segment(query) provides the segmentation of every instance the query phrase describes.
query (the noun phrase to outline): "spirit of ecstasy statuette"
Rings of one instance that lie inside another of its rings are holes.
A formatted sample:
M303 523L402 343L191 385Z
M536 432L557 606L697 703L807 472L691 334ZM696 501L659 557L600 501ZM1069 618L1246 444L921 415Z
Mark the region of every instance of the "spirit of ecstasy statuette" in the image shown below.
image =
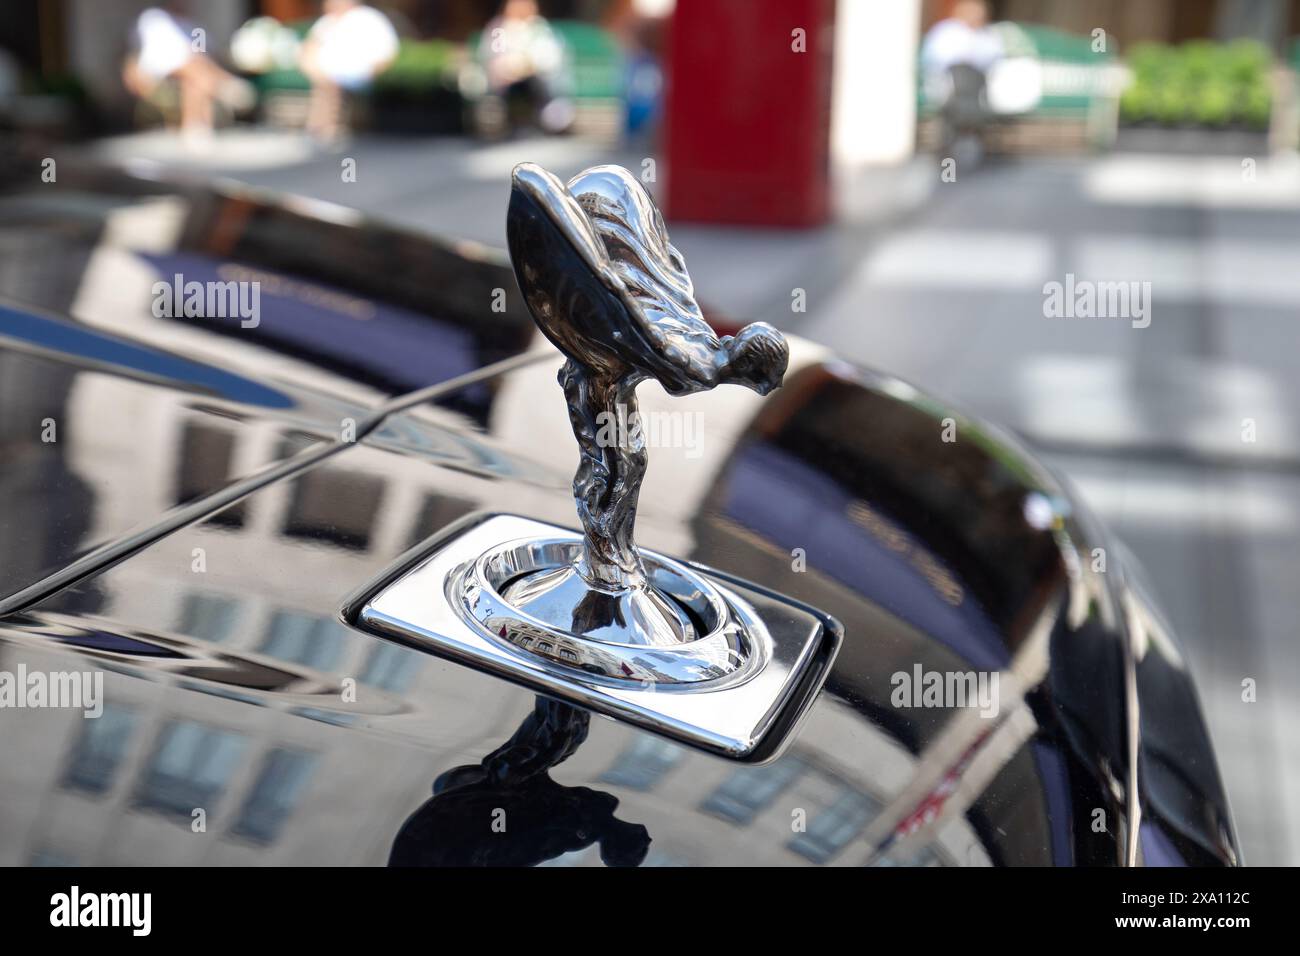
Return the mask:
M538 326L567 358L559 376L581 457L573 488L583 532L582 547L567 564L520 576L502 594L515 607L574 637L626 644L670 647L699 641L702 622L719 623L718 615L705 613L704 620L671 597L681 591L715 596L679 564L661 561L649 573L632 537L638 497L648 457L639 429L621 430L618 442L602 441L610 421L635 420L637 383L652 377L672 395L683 395L734 382L764 395L780 385L789 353L781 334L764 323L751 324L734 337L719 338L703 319L681 256L670 243L658 208L639 182L622 167L602 166L583 171L566 185L538 166L523 163L514 171L507 227L510 254L525 299ZM718 662L711 660L695 680L713 674Z
M840 627L824 614L750 583L637 548L633 535L638 495L648 462L640 429L606 428L609 422L635 421L637 384L651 377L676 397L735 383L764 395L780 386L788 363L788 345L775 329L759 322L721 338L704 322L680 253L670 245L661 214L641 184L626 170L609 165L588 169L565 184L534 164L522 164L514 170L507 226L509 250L524 298L539 328L566 357L559 377L580 456L573 487L582 534L508 513L476 517L445 533L427 556L345 612L364 628L416 643L560 698L735 757L760 757L778 746L817 692L839 645Z
M644 379L653 377L672 395L683 395L734 382L764 395L780 385L788 363L788 347L779 332L765 323L750 324L735 337L719 338L703 319L681 256L669 241L660 211L638 181L622 167L602 166L587 169L565 185L535 164L516 167L507 225L509 247L518 280L535 322L567 358L559 377L582 458L573 487L584 532L584 551L577 570L590 584L607 589L641 589L646 581L633 538L636 503L648 460L640 435L634 432L624 444L600 445L600 424L636 413L635 387Z

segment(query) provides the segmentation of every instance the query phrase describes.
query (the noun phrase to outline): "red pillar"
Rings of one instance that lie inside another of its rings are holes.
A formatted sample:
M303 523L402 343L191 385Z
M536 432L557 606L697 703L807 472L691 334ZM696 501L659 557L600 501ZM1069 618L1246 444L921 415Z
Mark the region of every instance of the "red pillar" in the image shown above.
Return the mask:
M829 149L834 0L679 0L670 27L665 126L667 212L673 219L779 226L812 226L825 222L829 213Z

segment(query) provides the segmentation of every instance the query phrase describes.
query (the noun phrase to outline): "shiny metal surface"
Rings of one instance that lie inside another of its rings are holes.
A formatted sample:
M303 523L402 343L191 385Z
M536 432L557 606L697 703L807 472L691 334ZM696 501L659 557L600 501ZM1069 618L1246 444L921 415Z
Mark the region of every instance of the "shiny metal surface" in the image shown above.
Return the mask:
M779 332L762 322L746 327L735 337L718 337L702 317L681 255L670 245L661 214L644 188L625 168L611 166L593 167L574 177L567 185L534 164L522 164L514 170L506 233L516 275L535 322L568 359L559 376L581 455L573 490L584 531L584 552L576 570L596 586L621 589L645 587L645 577L633 538L637 501L648 463L635 392L638 383L651 377L673 395L704 391L726 383L742 384L763 395L779 386L788 362L788 349ZM631 428L616 430L610 426L631 420Z
M653 588L619 591L596 591L581 579L576 569L582 546L567 536L560 538L532 538L495 545L466 568L453 587L465 597L490 593L498 604L517 609L540 626L559 633L567 633L548 623L562 612L571 613L573 604L564 597L572 588L582 589L590 615L572 628L593 643L670 649L679 644L697 641L723 628L728 612L722 597L701 576L677 562L656 556L643 556ZM665 634L655 628L670 616L676 627ZM656 603L647 614L638 600ZM550 603L559 594L559 609Z
M681 255L670 245L661 214L642 185L621 166L593 167L565 184L534 164L522 164L514 170L506 231L517 278L535 322L567 358L559 376L581 460L572 487L584 533L580 548L539 561L545 547L508 546L483 559L461 580L470 619L505 635L518 648L614 679L700 684L703 690L720 677L764 668L773 653L769 631L706 581L671 561L659 560L650 575L633 539L637 504L649 461L636 396L636 385L651 377L673 395L704 391L726 383L742 384L763 395L778 387L788 364L788 347L778 331L761 323L720 339L702 317ZM608 645L660 648L653 666L612 653ZM527 567L511 566L508 579L497 565L515 553L527 556ZM694 604L681 602L678 594L700 592Z
M503 598L494 582L508 580L519 564L552 567L578 550L580 537L563 529L514 516L496 515L450 531L429 556L366 599L355 613L356 625L381 635L398 638L511 679L561 699L736 758L777 752L784 740L769 738L769 731L779 722L792 726L818 687L837 651L840 636L834 623L746 585L688 569L675 570L661 556L646 554L652 577L688 575L698 591L682 598L704 613L711 629L688 644L661 646L574 637L522 612ZM708 606L716 599L726 606Z

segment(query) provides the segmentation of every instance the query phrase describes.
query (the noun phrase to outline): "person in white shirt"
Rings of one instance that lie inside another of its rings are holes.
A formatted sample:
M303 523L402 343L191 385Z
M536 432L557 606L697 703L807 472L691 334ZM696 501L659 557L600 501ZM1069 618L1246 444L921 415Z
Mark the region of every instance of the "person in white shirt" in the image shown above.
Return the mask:
M548 132L559 132L572 123L574 106L562 93L564 66L564 47L560 38L539 11L536 0L504 0L498 15L488 22L481 33L477 56L484 69L488 90L505 104L509 118L511 103L523 102L531 116Z
M920 56L927 92L942 101L941 115L944 122L942 152L950 151L958 138L968 134L978 134L987 120L985 95L988 70L1004 55L1001 39L988 27L988 6L983 0L961 0L953 6L951 16L933 25L924 38Z
M924 69L928 72L944 72L957 65L965 65L985 73L1003 54L1001 40L987 27L988 13L986 4L978 0L962 0L953 7L951 16L935 24L927 33L922 45L921 58Z
M150 97L161 83L168 80L176 82L179 89L181 131L188 136L204 138L212 131L214 101L221 100L234 109L248 107L251 93L246 84L217 65L205 52L197 31L193 32L167 9L152 7L143 11L137 19L131 38L132 53L123 68L123 82L129 91L142 99Z
M313 86L306 125L309 133L327 142L336 140L341 134L342 93L363 90L392 63L398 53L399 37L385 14L356 0L325 0L322 15L311 28L302 47L299 64Z

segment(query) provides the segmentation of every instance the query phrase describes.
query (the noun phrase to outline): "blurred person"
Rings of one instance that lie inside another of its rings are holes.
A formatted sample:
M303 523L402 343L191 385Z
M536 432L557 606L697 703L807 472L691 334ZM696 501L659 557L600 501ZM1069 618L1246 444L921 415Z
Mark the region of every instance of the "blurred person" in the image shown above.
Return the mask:
M489 93L504 105L508 122L518 104L548 132L561 132L572 124L574 112L573 104L560 93L564 64L564 45L548 22L541 16L535 0L505 0L498 14L484 27L479 44L479 57L484 66Z
M326 143L336 142L342 135L343 94L366 90L375 78L390 66L397 55L399 46L398 36L390 21L383 13L357 0L324 0L322 15L311 28L301 47L299 65L311 84L311 95L306 123L308 133Z
M965 135L980 135L990 116L985 103L988 72L1003 55L1002 40L988 27L989 13L985 0L960 0L953 6L951 16L934 24L924 38L921 50L921 64L927 87L943 100L941 115L944 125L941 152L950 153L957 140Z
M625 116L624 131L629 140L647 137L652 131L662 110L664 81L662 65L666 17L645 14L632 2L613 3L600 24L618 43L624 58L624 86Z
M180 128L186 138L204 140L210 136L214 123L214 103L219 101L233 110L248 108L253 98L251 87L222 68L203 51L195 48L191 26L181 21L175 12L178 4L167 4L166 8L152 7L143 11L137 19L132 32L129 54L123 68L123 82L129 92L143 100L151 99L164 81L175 81L179 92Z
M230 41L230 58L232 63L245 74L265 74L275 70L291 70L299 63L301 41L297 34L274 17L260 16L248 20L235 31Z
M950 16L934 24L926 34L922 44L921 56L923 67L928 71L943 72L957 65L967 65L985 74L1003 54L1001 41L988 25L989 16L987 4L982 0L959 0L953 7Z

